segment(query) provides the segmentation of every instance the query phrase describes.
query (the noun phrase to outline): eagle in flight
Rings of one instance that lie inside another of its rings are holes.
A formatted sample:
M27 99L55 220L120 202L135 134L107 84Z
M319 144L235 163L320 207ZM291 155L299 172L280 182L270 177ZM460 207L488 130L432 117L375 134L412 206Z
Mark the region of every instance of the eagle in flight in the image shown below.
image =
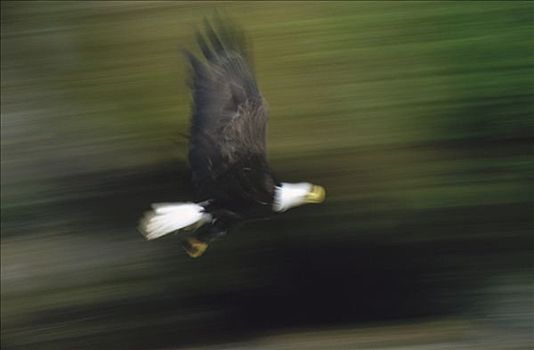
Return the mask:
M216 30L206 21L205 35L197 34L197 41L204 57L200 59L189 52L185 52L190 68L190 85L193 101L188 154L193 183L197 193L202 202L160 203L152 205L152 210L146 213L140 223L140 230L147 240L152 240L174 232L180 233L182 245L189 256L198 257L204 253L210 242L221 236L238 223L248 220L265 218L305 203L319 203L325 199L325 191L323 187L309 183L286 183L278 181L269 166L266 153L267 106L258 88L247 54L243 34L234 27L218 21Z

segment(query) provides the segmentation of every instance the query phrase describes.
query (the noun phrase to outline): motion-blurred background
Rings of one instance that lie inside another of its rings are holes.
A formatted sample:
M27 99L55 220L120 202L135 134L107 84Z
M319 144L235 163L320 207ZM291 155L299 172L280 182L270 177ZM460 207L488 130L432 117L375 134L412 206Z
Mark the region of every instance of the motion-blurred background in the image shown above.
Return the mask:
M186 347L212 347L272 349L453 349L523 349L533 345L533 179L534 172L533 41L533 2L319 2L315 3L35 2L1 2L1 341L3 349L172 349ZM196 49L193 34L215 10L241 24L250 40L258 82L270 105L269 158L278 176L287 181L305 180L326 186L328 199L323 205L298 208L268 221L247 224L214 244L199 261L185 256L174 236L147 243L136 230L138 218L151 202L193 199L188 177L186 154L190 94L185 84L186 68L180 48Z

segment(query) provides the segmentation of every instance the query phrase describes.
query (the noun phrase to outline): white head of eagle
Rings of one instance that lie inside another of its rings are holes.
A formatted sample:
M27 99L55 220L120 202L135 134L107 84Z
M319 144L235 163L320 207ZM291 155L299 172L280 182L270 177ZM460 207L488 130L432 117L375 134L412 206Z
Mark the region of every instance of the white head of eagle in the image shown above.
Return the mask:
M270 169L266 154L266 132L268 115L266 104L258 88L247 54L244 35L233 25L217 20L215 29L206 21L206 35L196 34L203 60L188 52L184 52L190 66L189 85L192 91L192 110L188 158L194 185L200 202L162 203L152 205L153 210L146 213L140 223L140 230L147 239L153 239L179 231L182 244L188 254L193 258L202 255L211 241L225 233L231 226L243 221L267 217L306 203L319 203L325 199L324 187L307 183L285 183L277 180Z

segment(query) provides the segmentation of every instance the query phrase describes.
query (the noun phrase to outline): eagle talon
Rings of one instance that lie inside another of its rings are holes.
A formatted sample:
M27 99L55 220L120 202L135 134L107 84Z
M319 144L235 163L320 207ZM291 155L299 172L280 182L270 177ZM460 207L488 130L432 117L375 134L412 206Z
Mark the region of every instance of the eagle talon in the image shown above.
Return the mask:
M193 237L191 237L186 239L182 242L182 246L186 252L190 257L195 258L199 257L204 254L204 253L208 246L208 244L201 241Z

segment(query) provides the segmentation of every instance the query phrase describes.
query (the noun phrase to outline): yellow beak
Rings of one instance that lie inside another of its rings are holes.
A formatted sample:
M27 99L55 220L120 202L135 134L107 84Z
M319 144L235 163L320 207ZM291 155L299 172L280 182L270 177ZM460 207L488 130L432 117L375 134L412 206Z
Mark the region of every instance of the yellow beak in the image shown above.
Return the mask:
M325 199L325 190L322 186L314 185L313 185L310 191L306 196L306 203L320 203L324 201Z

